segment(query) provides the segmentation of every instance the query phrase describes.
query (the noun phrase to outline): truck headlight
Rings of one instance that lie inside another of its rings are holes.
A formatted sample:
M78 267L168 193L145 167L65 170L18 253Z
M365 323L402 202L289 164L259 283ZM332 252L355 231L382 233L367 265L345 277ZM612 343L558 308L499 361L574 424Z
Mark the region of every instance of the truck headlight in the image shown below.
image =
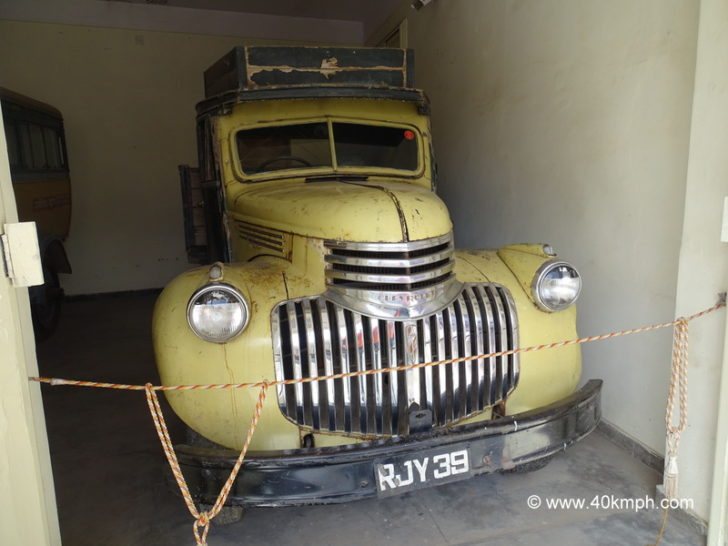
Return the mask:
M217 343L224 343L234 338L242 332L247 324L249 316L248 304L240 293L231 286L224 284L212 284L199 289L191 298L187 308L188 324L195 334L204 340Z
M576 269L568 263L560 261L548 261L537 270L532 286L533 297L539 307L547 311L559 311L565 309L574 303L580 294L582 283L580 275Z

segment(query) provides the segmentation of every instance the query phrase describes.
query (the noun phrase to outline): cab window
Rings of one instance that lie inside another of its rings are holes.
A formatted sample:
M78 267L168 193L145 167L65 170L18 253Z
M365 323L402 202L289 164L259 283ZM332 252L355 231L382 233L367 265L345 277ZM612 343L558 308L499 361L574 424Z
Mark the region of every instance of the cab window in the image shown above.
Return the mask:
M347 122L321 122L262 127L237 131L236 137L239 161L242 172L251 175L294 169L322 170L337 168L353 168L365 170L369 168L410 171L416 170L419 162L417 134L414 130L404 127L396 127Z

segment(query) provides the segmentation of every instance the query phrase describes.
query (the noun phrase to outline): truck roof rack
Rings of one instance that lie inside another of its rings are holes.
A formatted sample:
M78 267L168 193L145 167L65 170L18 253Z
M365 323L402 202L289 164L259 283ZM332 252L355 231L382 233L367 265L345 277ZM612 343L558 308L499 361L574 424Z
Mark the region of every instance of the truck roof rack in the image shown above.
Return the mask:
M417 102L421 111L427 111L427 100L423 92L413 88L414 54L412 50L392 48L355 48L300 46L239 46L234 48L204 72L205 100L198 104L198 115L209 114L241 101L328 97L337 98L376 98Z

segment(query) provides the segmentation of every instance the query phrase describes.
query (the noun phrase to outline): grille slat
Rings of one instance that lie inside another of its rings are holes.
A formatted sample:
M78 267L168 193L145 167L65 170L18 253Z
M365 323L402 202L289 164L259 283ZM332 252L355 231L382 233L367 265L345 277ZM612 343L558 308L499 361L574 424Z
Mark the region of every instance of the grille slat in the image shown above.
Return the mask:
M328 285L337 291L358 290L374 290L405 291L438 285L451 280L454 265L452 235L448 234L441 237L404 243L364 243L329 241L324 244L327 248L325 276Z
M447 364L451 386L447 389L449 390L452 406L451 420L455 420L461 417L461 407L460 400L461 396L459 376L460 368L458 363ZM449 323L450 352L445 355L447 359L455 358L460 355L459 344L459 330L457 320L456 312L453 304L446 310Z
M316 332L314 328L312 305L315 305L315 301L309 300L305 300L301 302L303 310L306 341L307 345L308 377L313 377L320 376L318 369L316 339ZM319 396L319 382L311 382L304 385L308 387L310 392L312 416L312 425L315 430L321 428L321 406Z
M489 296L494 306L494 311L496 339L496 344L495 351L499 352L507 349L507 335L504 331L505 321L505 311L496 290L489 290ZM497 375L500 381L500 389L497 395L503 396L508 387L510 376L508 368L507 357L496 357L497 365Z
M421 407L430 407L433 411L434 418L434 407L432 407L434 403L433 390L433 367L431 366L419 370L421 381L424 385L424 396L421 403ZM418 321L419 334L422 345L422 353L423 362L433 362L432 349L431 333L429 320Z
M363 324L361 314L350 314L352 323L354 343L353 371L365 371L364 338ZM357 381L352 386L352 392L359 392L359 402L358 406L359 422L359 431L365 434L368 430L368 407L367 376L359 376L352 378Z
M391 398L390 405L390 410L392 415L391 422L391 433L394 435L398 434L399 426L399 399L398 372L391 372L387 374L390 382L390 394ZM387 321L386 338L388 351L387 354L387 362L389 368L398 367L397 354L397 347L395 323L391 321Z
M438 312L417 320L383 320L346 309L319 296L280 303L274 310L272 317L273 344L277 378L281 380L386 368L467 356L516 348L518 343L516 310L509 292L502 286L485 283L467 285L452 303ZM519 368L517 354L404 371L306 383L278 389L279 404L284 415L296 423L317 430L381 436L407 434L409 425L408 413L415 408L432 410L433 426L444 426L479 412L506 398L517 385Z
M458 297L457 302L460 312L458 315L461 325L461 329L463 337L462 342L461 356L471 356L475 354L472 345L472 333L471 329L470 318L463 294ZM466 361L459 364L464 381L464 385L472 385L472 362ZM472 389L463 389L463 396L465 399L464 407L467 414L471 414L474 410L473 405Z
M446 365L440 365L437 367L438 383L438 397L439 406L433 417L435 422L442 423L447 422L447 408L448 398L447 377L447 369ZM437 343L437 360L443 360L446 358L445 341L445 334L444 319L441 312L431 318L434 323Z
M336 373L348 373L352 371L349 362L348 337L344 310L336 307L336 319L338 330L337 336L339 344L339 358L340 370ZM342 386L343 398L342 396L343 427L344 431L351 432L353 419L352 412L352 405L351 386L352 378L342 378Z
M286 304L287 319L290 332L291 356L291 367L293 371L293 379L300 379L303 377L302 358L300 347L300 340L296 307L295 303L291 302ZM304 418L304 386L301 382L294 385L295 397L296 417L298 421L308 425Z
M335 374L333 360L332 334L328 311L328 306L325 301L318 306L319 312L319 319L321 326L321 333L323 349L324 370L326 376ZM335 389L335 380L329 378L326 382L326 390L328 409L328 430L336 430L336 423L337 413L335 401L336 400Z

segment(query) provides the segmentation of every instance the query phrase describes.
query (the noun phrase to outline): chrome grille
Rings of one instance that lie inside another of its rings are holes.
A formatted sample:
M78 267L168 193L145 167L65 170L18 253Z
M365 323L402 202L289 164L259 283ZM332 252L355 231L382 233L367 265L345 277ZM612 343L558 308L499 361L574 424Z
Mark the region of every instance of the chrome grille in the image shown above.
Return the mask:
M326 278L329 285L344 288L372 290L399 290L408 291L439 284L452 277L453 263L453 246L451 233L437 238L401 243L359 243L331 241L325 242L329 252L326 256Z
M467 284L449 306L429 316L415 320L385 320L348 310L320 296L282 302L272 312L272 323L277 380L295 379L401 366L513 349L518 346L516 310L507 288L494 284ZM518 382L519 364L517 354L461 363L284 386L278 387L278 401L282 412L295 423L319 430L384 436L406 434L409 426L408 413L414 410L431 410L433 426L443 426L477 413L506 398Z
M370 243L339 241L325 241L327 250L325 274L327 287L326 298L343 307L371 316L375 315L384 319L418 319L439 310L444 303L453 301L462 288L453 273L454 263L452 233L428 239L396 243Z

